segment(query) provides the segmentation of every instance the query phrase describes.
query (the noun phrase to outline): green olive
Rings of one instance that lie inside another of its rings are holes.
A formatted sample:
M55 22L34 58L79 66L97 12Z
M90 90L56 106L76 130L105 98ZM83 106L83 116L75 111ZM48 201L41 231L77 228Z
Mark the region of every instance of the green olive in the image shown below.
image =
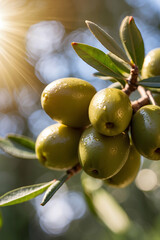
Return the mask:
M149 159L154 160L160 160L160 108L159 106L151 105L145 105L137 111L134 115L132 119L131 130L131 134L133 142L140 154Z
M94 127L98 132L107 136L113 136L119 134L125 130L128 126L130 122L132 115L132 108L131 103L128 96L122 91L118 89L114 88L105 88L107 89L103 89L95 94L90 103L89 110L89 117L91 122Z
M139 170L140 166L140 155L137 151L135 147L132 144L130 147L130 150L128 158L125 164L124 165L117 174L112 177L105 180L104 182L109 185L114 187L121 188L127 187L127 186L133 182Z
M53 169L62 170L68 169L73 167L74 165L78 163L78 147L79 141L82 131L81 129L76 129L60 124L57 123L46 128L40 133L36 141L36 153L37 157L39 160L45 167Z
M48 115L53 119L63 124L73 127L81 127L85 126L89 124L88 110L89 104L93 96L96 92L95 88L89 83L88 82L81 79L75 78L62 78L64 79L59 79L53 82L46 86L46 87L42 93L41 98L41 103L43 108Z
M143 67L142 65L142 70L141 74L143 79L156 76L160 75L160 48L156 48L156 49L151 50L146 56L144 60Z
M84 171L89 175L93 177L101 179L105 179L111 177L117 173L122 167L125 163L128 157L129 151L130 141L127 133L125 132L115 136L105 136L99 133L91 126L92 127L90 127L84 131L81 137L79 145L79 157L81 165Z
M151 50L146 56L144 61L141 74L143 79L146 78L158 76L160 76L160 48L156 48L156 49ZM152 96L154 97L156 104L160 105L160 93L154 93L153 91Z

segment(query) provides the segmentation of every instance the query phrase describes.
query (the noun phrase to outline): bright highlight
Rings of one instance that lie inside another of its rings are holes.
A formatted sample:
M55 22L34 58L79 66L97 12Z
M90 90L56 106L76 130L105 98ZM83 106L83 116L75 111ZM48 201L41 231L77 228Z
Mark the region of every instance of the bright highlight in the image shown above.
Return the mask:
M136 179L136 181L135 181L138 188L143 191L150 191L154 189L156 187L157 183L157 176L153 170L149 169L142 169L139 173Z
M0 16L0 30L5 28L5 23L1 15Z
M37 8L36 1L6 0L0 0L0 86L8 89L11 94L14 90L18 92L20 87L25 84L29 85L33 88L38 92L39 84L35 76L33 67L26 61L26 57L25 40L26 34L30 26L36 22L41 21L42 17L43 17L42 12L43 11L42 7Z

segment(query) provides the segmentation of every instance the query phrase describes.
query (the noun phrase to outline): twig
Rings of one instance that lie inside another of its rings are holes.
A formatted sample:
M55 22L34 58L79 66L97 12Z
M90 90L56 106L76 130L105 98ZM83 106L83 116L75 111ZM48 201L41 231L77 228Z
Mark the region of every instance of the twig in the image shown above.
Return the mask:
M145 105L146 105L150 103L149 98L149 97L146 92L144 88L142 86L138 86L138 87L137 89L141 96L141 98L139 98L139 99L132 102L132 107L134 112L135 112L140 108Z
M137 91L138 89L138 91L141 96L141 97L146 98L147 97L148 99L148 96L145 89L141 86L138 86Z
M68 170L67 169L67 174L68 176L66 181L70 179L70 178L76 174L82 169L79 163L72 168Z
M131 71L130 70L130 75L128 79L127 78L127 83L123 89L121 90L124 92L129 96L132 92L136 90L138 86L137 84L137 80L139 71L137 66L135 65L133 65Z
M151 104L156 105L156 103L151 93L151 91L147 90L146 92L148 96L151 103Z

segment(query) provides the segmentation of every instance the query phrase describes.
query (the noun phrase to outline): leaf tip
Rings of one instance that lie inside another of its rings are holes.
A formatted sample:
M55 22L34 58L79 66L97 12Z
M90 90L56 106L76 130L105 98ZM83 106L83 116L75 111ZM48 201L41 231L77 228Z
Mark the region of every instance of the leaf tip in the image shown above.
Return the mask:
M92 24L92 22L88 20L85 20L86 25L89 27L90 24Z
M131 17L130 15L129 20L129 24L134 20L132 15Z
M71 45L74 46L78 44L76 42L72 42Z

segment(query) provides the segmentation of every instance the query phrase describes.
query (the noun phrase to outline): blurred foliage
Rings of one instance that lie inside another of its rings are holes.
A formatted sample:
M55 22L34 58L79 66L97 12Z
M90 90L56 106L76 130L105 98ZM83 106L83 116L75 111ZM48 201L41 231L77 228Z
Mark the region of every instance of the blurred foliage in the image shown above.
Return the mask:
M144 39L146 53L155 47L159 47L160 33L160 3L155 0L119 0L80 0L22 0L10 1L0 0L0 17L2 10L3 15L7 14L7 30L2 28L0 38L0 67L1 71L0 86L0 136L3 137L10 133L22 134L35 139L42 129L54 122L41 110L40 95L42 90L46 84L58 78L70 76L83 78L91 82L98 90L107 86L109 84L93 76L94 70L77 57L70 44L73 41L87 43L106 51L90 33L85 24L86 19L94 22L106 29L116 41L120 42L118 31L121 21L126 15L133 15ZM107 240L131 240L135 239L148 240L158 240L160 233L160 207L159 203L160 195L160 167L159 162L155 163L144 158L142 167L149 180L145 179L142 170L135 183L124 189L118 190L113 188L105 187L107 191L126 212L132 223L129 229L124 233L115 233L93 216L85 203L80 182L80 174L74 177L55 196L48 206L40 206L41 198L19 205L1 208L3 219L3 226L0 230L0 239L11 240L28 240L39 239L48 240L55 239L59 240L80 239L86 240L90 239ZM1 152L0 153L0 195L17 187L49 181L59 177L61 173L45 169L35 160L15 159Z

